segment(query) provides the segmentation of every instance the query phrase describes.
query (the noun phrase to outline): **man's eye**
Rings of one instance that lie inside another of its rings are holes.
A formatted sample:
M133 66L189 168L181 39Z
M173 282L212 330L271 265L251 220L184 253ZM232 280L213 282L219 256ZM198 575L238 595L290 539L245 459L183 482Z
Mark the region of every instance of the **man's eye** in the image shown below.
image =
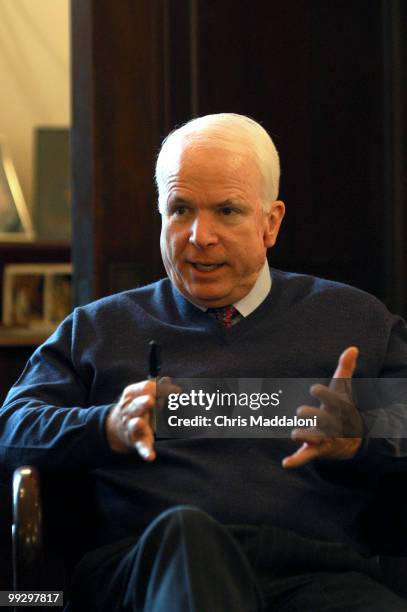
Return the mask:
M235 208L229 207L223 207L220 209L221 215L226 216L230 216L238 212Z
M171 214L176 216L180 216L185 215L187 211L187 207L185 206L178 206L173 209L172 208Z

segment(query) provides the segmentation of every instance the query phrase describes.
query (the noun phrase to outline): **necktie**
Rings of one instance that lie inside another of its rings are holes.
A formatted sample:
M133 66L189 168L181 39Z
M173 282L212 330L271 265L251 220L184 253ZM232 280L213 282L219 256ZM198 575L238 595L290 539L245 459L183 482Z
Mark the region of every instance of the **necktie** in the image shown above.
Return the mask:
M209 308L207 312L215 316L217 320L221 322L224 327L229 328L232 326L232 322L235 317L239 314L236 308L232 305L227 305L227 306L216 308Z

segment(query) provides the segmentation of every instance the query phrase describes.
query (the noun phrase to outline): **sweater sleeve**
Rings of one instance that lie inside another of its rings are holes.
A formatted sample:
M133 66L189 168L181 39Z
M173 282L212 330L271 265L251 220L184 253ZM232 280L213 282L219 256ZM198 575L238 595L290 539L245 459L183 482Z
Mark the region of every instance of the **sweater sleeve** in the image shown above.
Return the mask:
M365 434L362 446L352 461L354 464L373 469L379 474L387 474L407 471L407 326L404 320L399 317L392 317L393 321L385 355L377 384L380 401L379 406L372 410L368 409L360 413L364 422Z
M94 406L88 404L89 391L86 382L81 377L74 363L72 345L74 315L66 319L46 342L34 352L20 378L9 392L0 411L0 463L7 469L11 470L23 464L32 464L47 470L62 469L66 470L87 469L98 466L108 460L113 454L107 443L104 423L111 404Z

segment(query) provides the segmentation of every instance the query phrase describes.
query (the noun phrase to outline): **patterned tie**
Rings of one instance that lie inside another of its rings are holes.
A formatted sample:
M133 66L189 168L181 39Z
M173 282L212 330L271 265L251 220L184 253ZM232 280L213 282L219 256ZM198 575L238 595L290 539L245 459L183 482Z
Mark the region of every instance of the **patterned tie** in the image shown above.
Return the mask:
M209 308L207 312L215 316L217 320L221 322L224 327L229 328L233 325L233 319L239 314L236 308L232 305L227 305L227 306L216 308Z

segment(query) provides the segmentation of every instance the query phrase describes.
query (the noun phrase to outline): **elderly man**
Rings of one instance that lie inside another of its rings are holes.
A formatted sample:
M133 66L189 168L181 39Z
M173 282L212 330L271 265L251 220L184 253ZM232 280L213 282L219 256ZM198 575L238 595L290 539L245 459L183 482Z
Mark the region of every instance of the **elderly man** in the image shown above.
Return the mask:
M284 203L278 200L279 157L269 135L255 121L239 115L221 114L194 119L167 137L158 156L156 174L162 223L161 250L168 277L158 283L103 299L75 311L31 358L23 375L10 392L1 413L1 456L10 468L28 461L49 472L58 468L87 470L96 483L95 533L100 546L86 555L75 571L72 588L74 610L198 611L319 610L396 612L407 609L406 603L380 583L380 573L361 529L363 516L375 494L378 477L406 463L402 446L365 438L363 418L338 382L353 377L407 376L406 325L373 297L354 288L319 279L269 269L265 253L275 244L284 213ZM318 427L293 430L291 439L211 439L197 436L183 439L155 438L150 416L157 402L155 382L146 379L146 353L149 340L156 339L163 349L163 374L173 378L248 378L333 377L330 386L313 386L312 393L321 406L300 406L297 414L320 418ZM338 406L345 415L351 433L346 437L334 436Z

